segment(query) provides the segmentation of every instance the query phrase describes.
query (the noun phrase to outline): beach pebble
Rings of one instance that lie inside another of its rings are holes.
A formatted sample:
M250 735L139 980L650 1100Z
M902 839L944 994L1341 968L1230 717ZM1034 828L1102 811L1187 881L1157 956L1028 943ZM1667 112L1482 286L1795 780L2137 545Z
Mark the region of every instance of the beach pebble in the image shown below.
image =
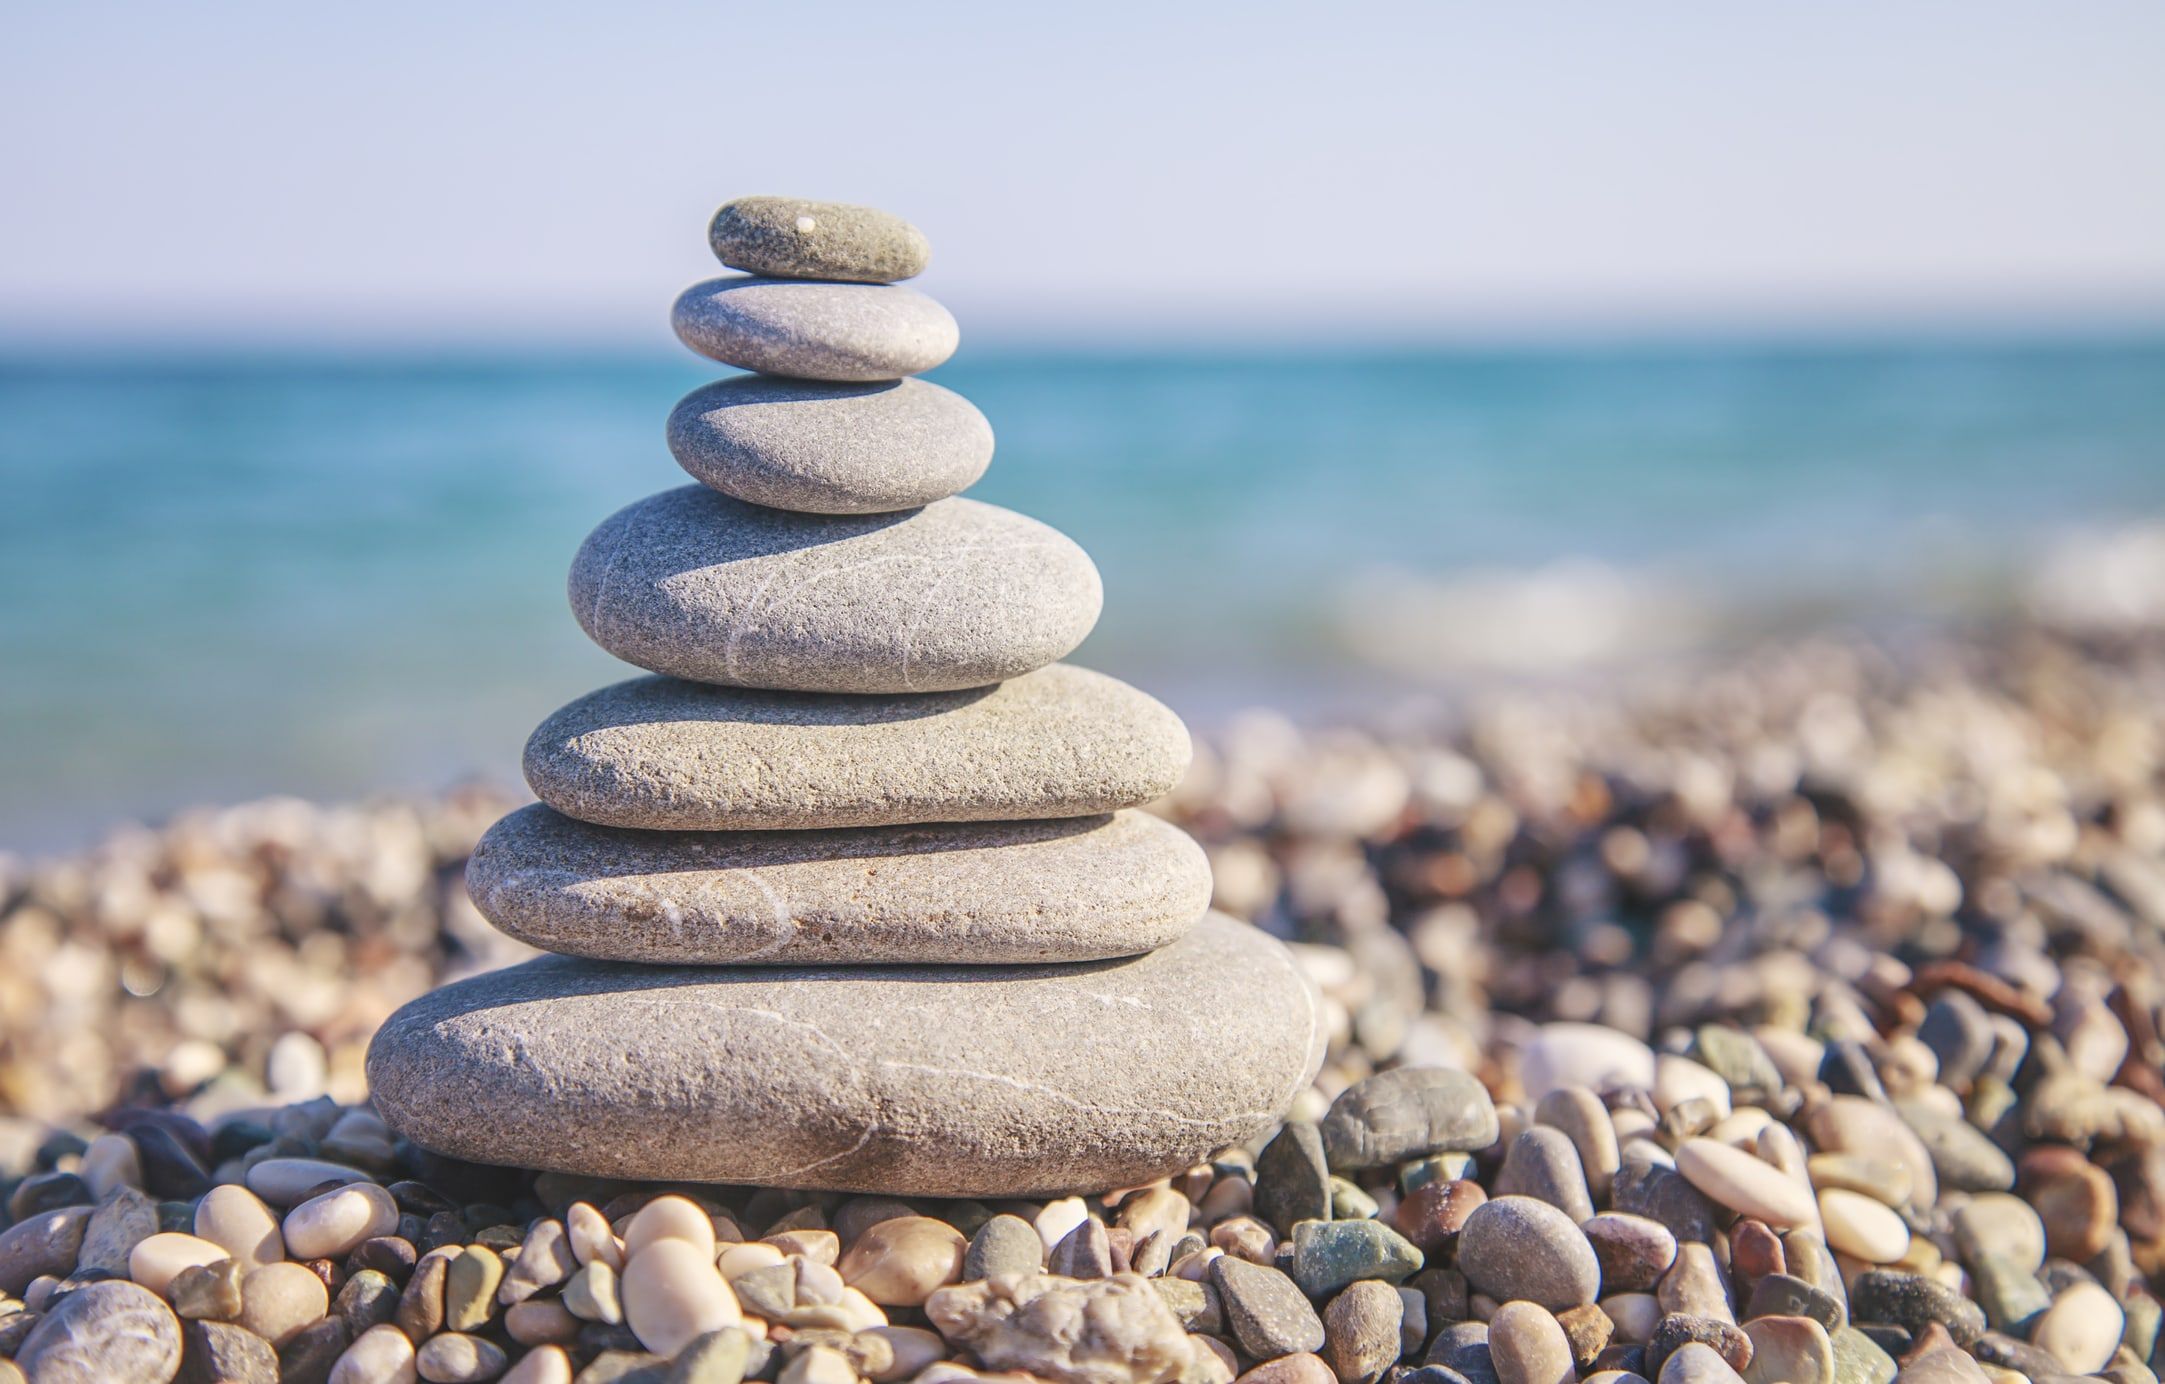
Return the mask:
M752 273L780 277L887 284L922 273L930 258L930 243L916 227L898 216L867 206L769 195L734 198L715 213L708 231L710 247L723 265Z
M372 1181L367 1173L347 1166L317 1159L293 1157L273 1157L254 1164L246 1173L246 1187L272 1206L292 1207L323 1184L332 1182L351 1183Z
M197 1203L193 1218L194 1235L217 1245L248 1270L283 1261L287 1255L280 1222L263 1200L240 1184L224 1184L213 1188Z
M808 516L752 505L700 486L683 486L638 500L601 522L577 552L568 581L571 606L582 628L604 650L651 671L723 686L812 692L925 693L983 687L1046 666L1069 653L1093 627L1102 606L1102 585L1091 559L1070 539L1034 519L974 500L957 497L893 515Z
M1261 1361L1237 1377L1234 1384L1338 1384L1337 1376L1321 1358L1311 1353L1297 1353ZM1402 1377L1410 1384L1445 1384L1439 1381L1412 1380L1410 1375Z
M1638 1292L1652 1289L1674 1263L1678 1249L1676 1238L1665 1226L1644 1216L1611 1212L1592 1216L1581 1223L1578 1229L1593 1249L1600 1266L1600 1282L1605 1292Z
M1487 1201L1472 1212L1459 1238L1456 1263L1469 1282L1478 1290L1501 1302L1523 1299L1556 1311L1595 1302L1600 1285L1599 1263L1590 1244L1565 1214L1544 1202L1525 1197L1500 1197Z
M1916 1035L1936 1056L1939 1080L1957 1092L1965 1092L1990 1059L1996 1040L1989 1015L1975 999L1959 990L1947 989L1936 995L1926 1009Z
M625 1320L642 1345L659 1355L672 1356L702 1334L739 1323L742 1319L736 1298L714 1266L712 1254L687 1241L673 1238L657 1240L630 1252L619 1284Z
M0 1293L21 1294L37 1277L64 1275L74 1268L93 1208L85 1206L69 1206L42 1212L0 1230Z
M91 1139L81 1155L78 1171L94 1200L101 1201L121 1186L142 1188L142 1175L140 1159L135 1143L123 1133L106 1132Z
M67 1293L39 1319L16 1351L15 1362L33 1384L119 1384L123 1381L164 1381L172 1379L181 1362L182 1342L180 1325L168 1307L149 1290L131 1282L110 1280L91 1283Z
M2042 1145L2024 1153L2020 1167L2021 1193L2042 1221L2049 1255L2081 1263L2102 1252L2119 1218L2118 1192L2112 1178L2071 1148Z
M412 1384L417 1376L415 1346L400 1329L392 1325L377 1325L359 1334L339 1358L329 1375L328 1384Z
M920 379L868 384L829 383L754 375L719 380L687 394L671 415L666 429L669 449L686 472L704 485L749 503L790 511L839 514L886 513L925 505L965 490L982 476L994 453L994 433L982 414L964 397Z
M1950 1287L1926 1276L1884 1269L1873 1269L1859 1275L1849 1287L1849 1304L1853 1324L1885 1323L1901 1327L1914 1335L1934 1323L1944 1328L1955 1344L1966 1348L1987 1328L1981 1309Z
M579 1264L585 1265L600 1261L612 1269L621 1269L623 1262L623 1247L606 1219L591 1203L575 1202L566 1210L565 1221L568 1241Z
M1046 1251L1034 1227L1017 1216L1003 1213L989 1218L972 1237L964 1257L962 1279L972 1281L996 1276L1041 1272Z
M1898 1101L1895 1107L1928 1151L1940 1187L1969 1192L2006 1191L2014 1186L2016 1176L2013 1162L1990 1138L1960 1114L1938 1109L1919 1101Z
M561 1344L550 1344L528 1352L519 1359L502 1378L502 1384L574 1384L574 1369L571 1358ZM601 1382L605 1376L596 1374L593 1379ZM727 1384L726 1377L720 1384Z
M1467 1219L1477 1207L1487 1201L1487 1194L1479 1183L1465 1178L1426 1182L1402 1199L1394 1212L1394 1223L1411 1243L1426 1254L1434 1254L1455 1245Z
M1831 1331L1843 1324L1846 1314L1845 1304L1828 1291L1792 1274L1774 1273L1760 1278L1753 1284L1744 1315L1746 1320L1766 1316L1796 1316L1809 1317Z
M1665 1312L1726 1323L1734 1321L1727 1276L1708 1245L1695 1241L1680 1244L1675 1262L1656 1287L1656 1295Z
M560 1299L565 1310L581 1320L615 1325L623 1320L617 1271L601 1260L581 1267L565 1285Z
M1498 1195L1528 1195L1552 1204L1576 1222L1582 1222L1595 1214L1589 1186L1576 1146L1563 1131L1548 1126L1536 1126L1521 1131L1511 1143L1492 1190Z
M1322 1138L1316 1124L1295 1119L1285 1123L1257 1157L1253 1204L1257 1215L1281 1232L1300 1220L1328 1218L1330 1211L1330 1172Z
M1937 1201L1937 1180L1928 1150L1891 1106L1861 1096L1835 1095L1809 1111L1803 1128L1819 1151L1856 1153L1901 1164L1910 1177L1913 1202L1926 1207Z
M984 690L877 699L726 689L661 678L640 678L592 692L551 715L527 743L524 772L537 797L568 816L605 825L678 831L847 827L939 821L997 821L1094 815L1151 801L1172 790L1189 763L1190 743L1179 718L1147 696L1103 675L1061 663Z
M1492 1364L1499 1384L1573 1384L1577 1377L1572 1348L1563 1328L1549 1311L1529 1301L1511 1301L1500 1306L1490 1320L1488 1339Z
M1709 1105L1717 1118L1731 1113L1731 1098L1729 1085L1720 1075L1702 1064L1680 1054L1662 1053L1657 1055L1655 1076L1652 1092L1656 1107L1666 1115L1689 1101L1702 1100Z
M1342 1384L1372 1384L1399 1359L1405 1308L1397 1289L1375 1279L1353 1283L1331 1299L1321 1316L1326 1334L1323 1355Z
M683 290L672 308L671 323L680 340L694 352L729 365L770 375L841 382L885 381L918 374L946 362L960 342L955 318L935 300L901 285L812 282L744 275L708 279Z
M626 1260L648 1246L666 1239L680 1240L692 1245L709 1259L714 1258L717 1246L712 1217L696 1203L681 1195L665 1195L648 1202L633 1216L625 1228L622 1244L622 1255ZM773 1261L779 1263L782 1255L776 1250Z
M2112 1359L2121 1340L2125 1324L2124 1312L2111 1293L2096 1283L2076 1282L2063 1289L2036 1321L2029 1338L2032 1344L2054 1356L2069 1375L2099 1374Z
M1572 1143L1580 1161L1582 1172L1595 1202L1606 1201L1615 1174L1620 1166L1620 1150L1612 1117L1596 1093L1583 1085L1564 1085L1548 1092L1537 1103L1533 1116L1538 1124L1561 1130Z
M323 1280L301 1264L281 1262L256 1269L245 1275L242 1285L243 1307L237 1323L281 1349L305 1328L326 1317L329 1309L329 1293Z
M226 1257L210 1264L189 1266L174 1275L163 1293L177 1315L184 1320L234 1320L240 1316L244 1306L242 1283L246 1271L238 1261Z
M230 1256L224 1247L185 1233L163 1232L145 1238L133 1247L127 1265L128 1277L137 1284L160 1296L166 1294L173 1279L185 1268L215 1263Z
M1171 943L1206 912L1211 891L1210 867L1200 845L1162 819L1140 811L1049 821L937 824L805 832L657 833L593 826L534 803L499 821L480 841L466 869L467 890L484 915L512 937L554 952L610 960L700 963L966 962L976 964L1087 960L1138 954ZM877 872L879 889L864 888L867 872Z
M496 1300L504 1275L504 1260L492 1249L477 1243L466 1246L458 1256L447 1263L443 1291L445 1329L456 1332L467 1332L482 1329L496 1312Z
M2047 1254L2046 1229L2037 1211L2019 1197L2008 1194L1981 1194L1972 1196L1951 1211L1950 1223L1955 1242L1966 1259L1986 1252L2005 1258L2027 1273L2034 1273L2043 1263Z
M1829 1247L1872 1264L1891 1263L1901 1258L1910 1245L1910 1233L1899 1215L1884 1204L1861 1194L1831 1187L1819 1194L1819 1209Z
M280 1360L270 1344L245 1329L227 1322L183 1320L181 1324L182 1364L176 1379L181 1384L209 1381L213 1384L280 1384ZM351 1384L355 1382L336 1380L335 1374L328 1384ZM398 1384L413 1384L410 1374Z
M1658 1384L1737 1384L1743 1377L1710 1346L1695 1341L1683 1345L1666 1358L1657 1377Z
M1210 1279L1218 1294L1225 1324L1245 1354L1260 1360L1298 1352L1315 1352L1323 1346L1326 1336L1324 1325L1307 1298L1293 1280L1277 1269L1226 1256L1211 1261Z
M793 1185L811 1164L827 1187L905 1195L1009 1197L1085 1185L1139 1186L1252 1136L1306 1084L1320 1057L1321 1023L1309 984L1280 944L1250 926L1212 914L1180 941L1143 957L1068 971L867 967L720 972L544 958L446 987L407 1006L378 1030L368 1061L373 1100L388 1120L416 1143L456 1157L606 1176ZM645 1080L684 1094L663 1108L623 1085L622 1053L636 1044ZM1077 1104L1128 1111L1120 1121L1077 1121ZM717 1059L728 1063L727 1081L710 1076Z
M394 1233L399 1225L400 1210L389 1192L373 1182L354 1182L300 1203L287 1213L281 1228L286 1250L294 1259L344 1258L366 1240Z
M959 1280L968 1241L950 1225L930 1217L913 1215L880 1222L864 1232L842 1257L838 1266L842 1280L881 1306L919 1307L935 1289Z
M1837 1365L1829 1333L1821 1322L1806 1317L1773 1315L1747 1321L1743 1327L1752 1344L1751 1358L1742 1372L1749 1384L1837 1384Z
M1809 1226L1815 1218L1811 1190L1788 1174L1749 1153L1707 1138L1686 1139L1676 1150L1676 1170L1716 1203L1780 1229Z
M514 1257L498 1290L498 1300L508 1305L524 1301L542 1290L564 1282L578 1266L562 1221L544 1218L532 1226Z
M76 1270L96 1269L117 1276L126 1275L134 1247L160 1230L157 1204L135 1188L123 1186L117 1188L96 1207L86 1224L76 1263Z
M1646 1044L1612 1028L1589 1023L1556 1022L1542 1025L1520 1053L1520 1078L1530 1099L1537 1101L1561 1086L1576 1085L1598 1092L1612 1088L1648 1089L1655 1083L1655 1057Z
M1056 1384L1110 1384L1124 1380L1171 1380L1196 1361L1190 1341L1162 1297L1145 1278L1127 1274L1082 1282L1035 1275L956 1285L935 1291L923 1309L934 1328L950 1342L967 1348L990 1369L1019 1371ZM1320 1323L1314 1337L1321 1344Z
M1321 1299L1356 1281L1376 1279L1397 1283L1423 1267L1424 1255L1405 1238L1379 1221L1364 1219L1298 1222L1293 1228L1291 1274L1298 1286L1311 1298Z
M1495 1143L1499 1133L1498 1115L1486 1089L1467 1071L1439 1067L1402 1067L1368 1076L1339 1095L1318 1127L1331 1169L1338 1171L1367 1169L1443 1151L1479 1151Z
M458 1332L446 1332L430 1338L416 1351L415 1366L420 1378L434 1384L474 1384L495 1379L506 1369L507 1357L500 1347L482 1337Z

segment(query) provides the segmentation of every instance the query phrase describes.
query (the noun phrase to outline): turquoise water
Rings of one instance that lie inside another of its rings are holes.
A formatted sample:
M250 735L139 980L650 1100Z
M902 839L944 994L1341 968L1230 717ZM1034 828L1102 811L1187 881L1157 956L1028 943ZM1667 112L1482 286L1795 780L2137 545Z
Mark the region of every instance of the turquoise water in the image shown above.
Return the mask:
M1564 612L1615 644L1673 634L1658 612L1689 607L1701 632L1912 611L1936 617L2007 599L2038 554L2165 516L2165 341L2075 345L1244 356L1076 357L983 352L934 376L985 409L1000 449L976 496L1041 516L1083 542L1106 576L1107 613L1079 658L1142 683L1199 716L1239 703L1305 703L1474 670L1498 655L1454 644L1469 598L1568 563ZM563 603L563 572L584 532L621 503L684 480L661 444L662 422L678 395L708 376L695 361L656 357L459 360L200 358L0 365L0 847L66 844L111 819L262 791L350 794L510 775L530 726L563 700L627 670L586 645Z

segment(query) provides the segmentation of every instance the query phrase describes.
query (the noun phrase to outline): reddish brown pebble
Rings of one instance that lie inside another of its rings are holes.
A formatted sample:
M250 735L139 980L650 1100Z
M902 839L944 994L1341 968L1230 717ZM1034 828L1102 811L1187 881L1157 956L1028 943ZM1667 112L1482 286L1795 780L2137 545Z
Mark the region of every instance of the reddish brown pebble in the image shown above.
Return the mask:
M1234 1384L1338 1384L1337 1378L1328 1365L1317 1355L1306 1353L1295 1353L1261 1363L1238 1377Z
M1476 1208L1486 1202L1487 1194L1479 1184L1470 1180L1440 1180L1424 1184L1400 1202L1395 1214L1396 1223L1401 1233L1425 1253L1435 1255L1453 1247L1467 1219Z

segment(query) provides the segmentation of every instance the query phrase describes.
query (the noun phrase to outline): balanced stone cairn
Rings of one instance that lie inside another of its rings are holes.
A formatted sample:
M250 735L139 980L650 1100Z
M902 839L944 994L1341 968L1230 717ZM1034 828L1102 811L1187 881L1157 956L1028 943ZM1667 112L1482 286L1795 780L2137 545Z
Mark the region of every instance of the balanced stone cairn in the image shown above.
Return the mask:
M505 816L478 845L467 872L470 896L497 928L554 955L447 986L395 1013L373 1041L367 1073L381 1117L418 1146L468 1161L614 1178L998 1199L1140 1186L1263 1133L1308 1085L1323 1054L1316 995L1286 949L1254 927L1208 912L1211 873L1197 843L1138 807L1172 790L1190 758L1186 729L1163 705L1116 680L1061 662L1095 624L1103 593L1090 558L1049 526L957 494L984 473L992 430L969 401L914 377L950 357L958 328L939 303L897 282L923 270L930 248L914 226L875 209L755 196L722 207L709 239L731 274L694 285L674 304L675 332L700 355L752 371L695 389L668 420L670 450L697 482L635 502L604 521L576 554L568 589L577 620L602 648L653 673L581 697L546 720L527 743L524 773L541 802Z

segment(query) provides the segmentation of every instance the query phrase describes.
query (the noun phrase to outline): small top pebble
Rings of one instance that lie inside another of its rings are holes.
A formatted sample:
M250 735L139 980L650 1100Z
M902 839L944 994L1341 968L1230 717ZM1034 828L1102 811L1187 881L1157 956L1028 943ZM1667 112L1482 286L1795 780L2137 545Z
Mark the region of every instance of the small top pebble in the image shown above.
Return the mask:
M930 242L914 225L890 213L866 206L757 194L732 200L717 210L709 229L709 242L717 258L728 267L775 277L890 283L921 274L930 260Z

